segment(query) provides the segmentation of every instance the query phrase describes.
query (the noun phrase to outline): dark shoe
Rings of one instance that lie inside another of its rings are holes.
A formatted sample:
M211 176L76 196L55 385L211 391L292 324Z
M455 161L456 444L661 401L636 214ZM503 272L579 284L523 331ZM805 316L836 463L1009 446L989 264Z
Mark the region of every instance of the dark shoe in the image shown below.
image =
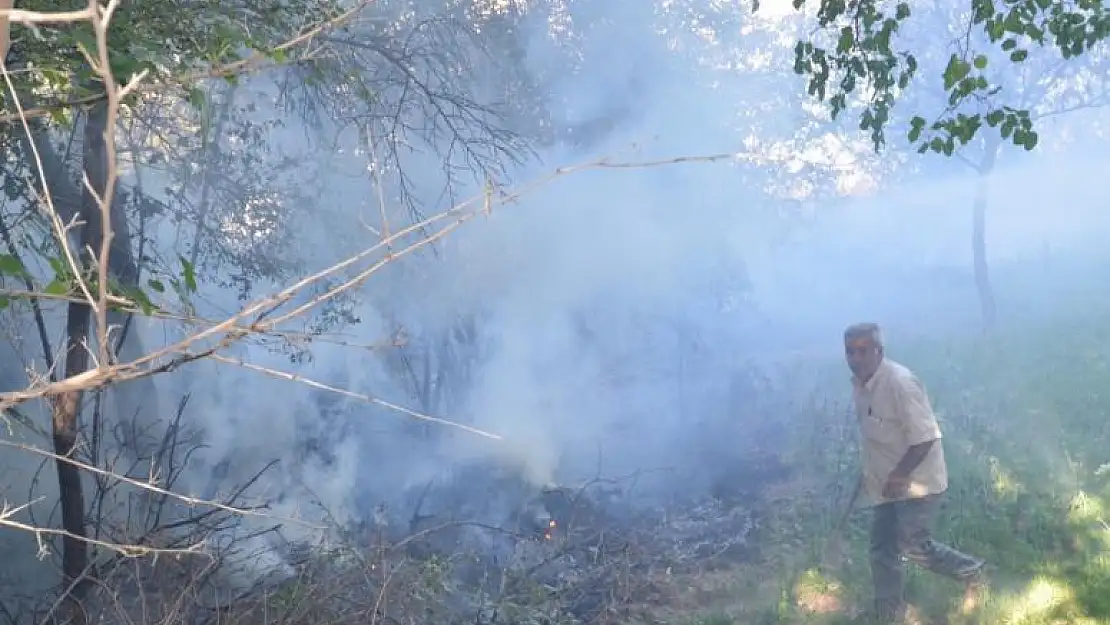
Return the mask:
M966 583L981 577L985 566L985 561L981 560L975 560L967 566L955 572L955 575L957 579Z

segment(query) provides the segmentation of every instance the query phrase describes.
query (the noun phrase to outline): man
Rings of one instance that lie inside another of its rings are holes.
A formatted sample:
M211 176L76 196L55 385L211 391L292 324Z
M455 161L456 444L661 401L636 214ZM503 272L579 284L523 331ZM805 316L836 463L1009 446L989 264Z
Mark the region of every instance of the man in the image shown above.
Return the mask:
M981 583L984 562L932 539L932 523L942 495L948 488L947 472L939 427L924 387L908 368L885 358L881 329L874 323L861 323L849 327L844 334L846 361L852 372L853 396L861 434L862 467L861 492L874 508L870 553L875 596L875 616L882 622L904 619L903 559L964 583L966 590L964 599L965 609L973 609Z

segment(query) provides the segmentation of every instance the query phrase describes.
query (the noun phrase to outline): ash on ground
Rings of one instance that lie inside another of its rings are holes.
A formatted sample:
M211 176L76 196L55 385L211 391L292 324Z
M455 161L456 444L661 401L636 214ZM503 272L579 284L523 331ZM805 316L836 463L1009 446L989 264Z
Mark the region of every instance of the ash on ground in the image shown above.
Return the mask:
M464 473L468 487L462 490L457 483L428 484L413 494L409 511L379 509L372 519L349 533L346 542L363 555L355 558L377 583L408 594L380 606L382 622L418 623L405 615L417 610L424 622L487 624L530 622L553 623L604 623L626 621L639 609L663 599L666 577L683 572L712 568L755 557L760 514L758 502L723 496L707 488L704 495L648 503L619 480L599 480L581 485L536 489L505 472ZM468 496L479 482L485 497ZM341 558L331 554L326 559L331 567Z

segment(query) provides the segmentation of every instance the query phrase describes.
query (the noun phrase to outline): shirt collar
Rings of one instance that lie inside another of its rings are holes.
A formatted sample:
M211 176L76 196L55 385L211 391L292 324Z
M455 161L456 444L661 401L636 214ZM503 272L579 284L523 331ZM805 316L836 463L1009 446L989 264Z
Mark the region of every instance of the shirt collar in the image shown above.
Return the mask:
M871 392L874 388L881 376L883 376L889 369L888 360L884 357L881 361L875 372L865 384L861 384L856 376L851 376L851 381L856 389Z

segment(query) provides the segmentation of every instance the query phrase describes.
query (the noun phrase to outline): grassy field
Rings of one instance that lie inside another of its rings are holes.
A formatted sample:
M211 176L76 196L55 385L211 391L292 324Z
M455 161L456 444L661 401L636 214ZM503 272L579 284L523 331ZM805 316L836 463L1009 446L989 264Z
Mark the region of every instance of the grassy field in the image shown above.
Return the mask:
M951 486L937 529L937 538L988 560L991 588L984 604L969 614L958 608L961 591L957 584L912 567L908 569L908 599L922 622L1045 625L1110 623L1110 510L1110 446L1110 323L1093 307L1084 307L1085 312L1069 317L1026 322L1024 327L946 343L929 342L889 346L888 354L916 370L930 390L945 436ZM660 617L667 622L706 625L793 623L846 623L871 600L867 553L868 511L855 513L846 534L844 556L837 567L821 566L824 542L856 469L855 426L846 406L832 406L816 394L791 416L795 446L786 452L799 475L778 493L773 517L764 523L765 559L761 564L683 579L679 613ZM831 383L847 384L845 371L823 371Z

